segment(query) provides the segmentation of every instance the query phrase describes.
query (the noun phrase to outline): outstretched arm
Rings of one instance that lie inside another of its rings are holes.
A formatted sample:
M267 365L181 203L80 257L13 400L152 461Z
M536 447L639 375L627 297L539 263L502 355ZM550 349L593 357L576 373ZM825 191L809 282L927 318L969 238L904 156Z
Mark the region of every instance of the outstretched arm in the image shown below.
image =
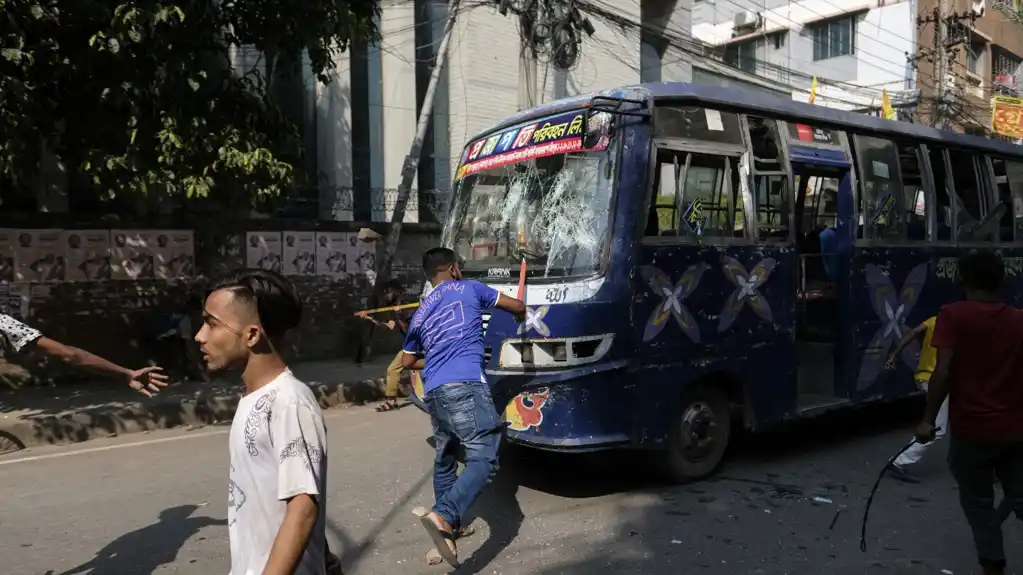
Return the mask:
M35 343L37 349L50 356L58 359L67 365L108 375L125 380L131 388L150 397L162 387L167 386L167 377L162 372L161 367L153 366L137 370L131 370L113 363L103 358L82 349L64 344L44 336L37 339Z
M907 347L915 340L923 337L926 332L926 325L922 323L906 333L906 334L897 344L892 350L889 355L886 362L886 367L890 368L894 368L895 358Z

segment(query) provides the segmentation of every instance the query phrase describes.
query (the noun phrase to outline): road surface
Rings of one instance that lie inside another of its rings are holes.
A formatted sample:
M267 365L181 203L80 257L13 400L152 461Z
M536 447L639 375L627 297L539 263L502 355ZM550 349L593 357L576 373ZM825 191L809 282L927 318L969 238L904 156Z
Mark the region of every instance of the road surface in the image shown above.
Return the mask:
M970 533L957 506L956 493L943 462L946 446L937 446L918 470L927 482L916 486L885 480L872 510L866 554L859 551L859 530L864 498L885 460L907 441L912 417L892 415L919 409L917 405L841 416L754 438L741 438L717 479L689 486L667 486L651 481L640 457L553 456L511 452L497 481L478 503L477 534L461 543L462 573L591 575L596 573L693 574L964 574L976 572ZM229 573L226 515L227 427L213 427L191 431L171 430L91 441L70 446L40 448L0 458L0 485L5 495L0 521L0 572L12 575L73 574L122 575L175 573L205 575ZM431 502L431 450L425 442L429 427L425 416L412 407L384 415L365 407L328 411L330 462L328 505L330 544L343 559L347 575L440 574L449 570L425 564L428 541L409 510ZM1011 566L1023 574L1023 530L1015 518L1004 525Z

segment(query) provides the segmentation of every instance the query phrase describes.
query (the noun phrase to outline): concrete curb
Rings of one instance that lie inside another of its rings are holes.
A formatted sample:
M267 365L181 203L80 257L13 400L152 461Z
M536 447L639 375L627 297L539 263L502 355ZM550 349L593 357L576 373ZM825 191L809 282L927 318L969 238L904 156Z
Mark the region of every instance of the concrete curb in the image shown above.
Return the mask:
M0 454L38 446L74 443L102 437L187 426L200 427L228 422L233 418L241 393L221 393L215 395L180 398L160 398L124 405L98 405L57 415L40 415L0 421ZM322 408L327 409L340 406L362 404L383 399L384 378L330 384L322 383L309 383Z

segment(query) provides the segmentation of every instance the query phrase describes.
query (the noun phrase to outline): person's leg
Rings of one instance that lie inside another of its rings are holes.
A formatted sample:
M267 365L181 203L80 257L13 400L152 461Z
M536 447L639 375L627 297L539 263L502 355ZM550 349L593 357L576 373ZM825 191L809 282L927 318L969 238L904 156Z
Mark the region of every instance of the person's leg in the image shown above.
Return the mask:
M401 363L403 352L399 351L387 367L384 403L376 409L379 411L389 411L397 408L397 398L400 379L404 368Z
M458 444L457 438L452 435L443 420L443 414L438 412L435 394L431 394L426 401L431 418L435 448L434 474L433 478L435 501L445 496L457 480L457 462L456 455Z
M443 387L444 393L437 399L445 404L452 430L466 450L466 464L462 474L446 493L437 500L433 511L453 527L457 528L490 479L499 470L498 452L502 436L503 425L491 398L488 385L480 382L467 382Z
M961 506L973 533L978 559L986 574L999 574L1004 570L1005 562L1001 523L994 507L994 472L1001 448L999 446L957 438L953 435L950 441L948 460L950 469L958 485Z
M1004 496L1005 511L1010 514L1014 512L1018 520L1023 520L1023 440L1019 440L1006 446L996 467L995 472L1002 485ZM1007 517L1001 513L998 518L1002 521Z

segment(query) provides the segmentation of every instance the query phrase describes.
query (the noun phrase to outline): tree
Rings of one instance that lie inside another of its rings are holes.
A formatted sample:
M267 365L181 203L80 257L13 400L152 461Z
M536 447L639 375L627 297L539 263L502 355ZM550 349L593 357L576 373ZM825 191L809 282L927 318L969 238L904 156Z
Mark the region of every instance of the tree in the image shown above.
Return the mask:
M334 58L353 42L375 38L379 1L332 0L138 0L103 2L92 0L0 0L0 178L10 185L25 186L36 169L41 152L47 149L61 157L78 185L92 187L102 196L207 198L227 207L278 196L301 181L302 142L296 124L284 115L267 88L278 62L298 62L305 54L317 79L327 83ZM261 53L264 65L245 72L232 68L231 46L250 46Z

